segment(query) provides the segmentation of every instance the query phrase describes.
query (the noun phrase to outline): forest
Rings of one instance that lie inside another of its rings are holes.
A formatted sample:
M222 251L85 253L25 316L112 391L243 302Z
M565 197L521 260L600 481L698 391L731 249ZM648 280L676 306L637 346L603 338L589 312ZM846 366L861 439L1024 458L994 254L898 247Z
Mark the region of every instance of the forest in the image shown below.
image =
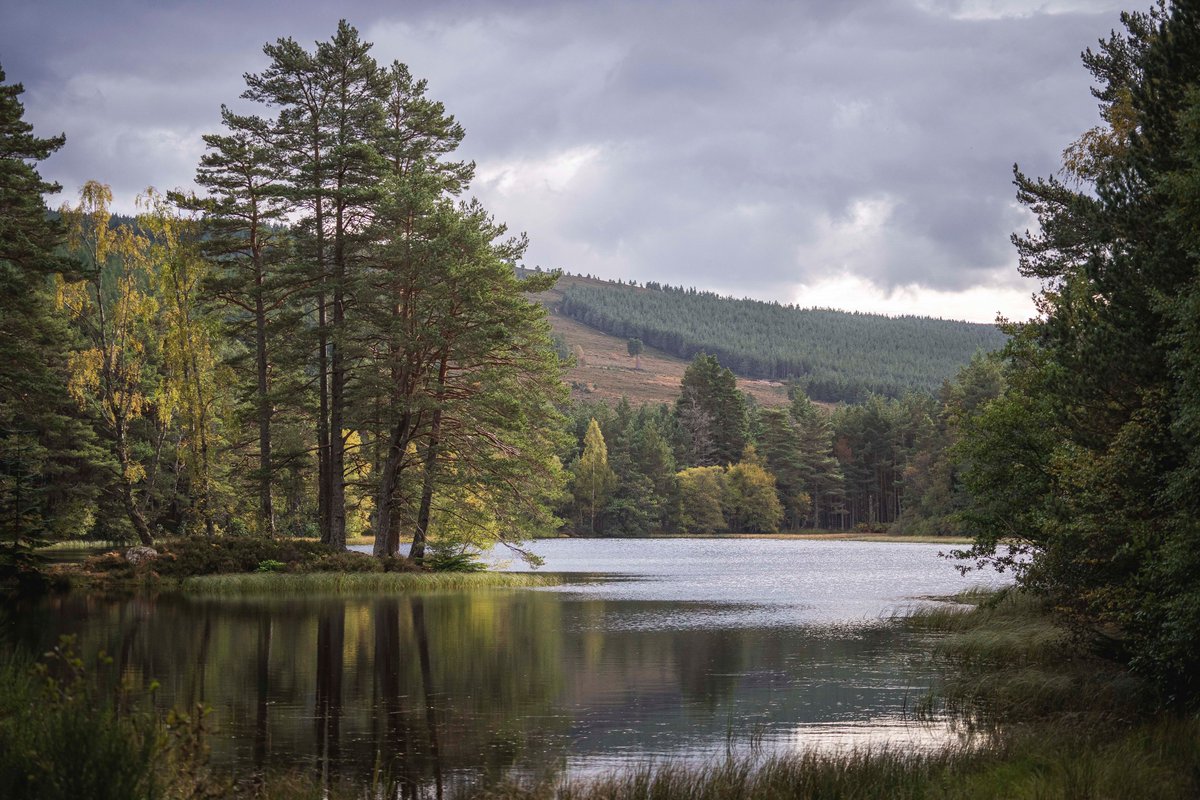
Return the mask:
M110 189L95 180L52 216L42 197L57 190L35 168L66 140L38 137L24 119L20 85L0 82L0 500L5 581L47 541L89 539L152 544L164 537L310 537L339 552L351 536L368 535L378 556L394 556L405 537L418 561L430 540L458 547L555 533L618 534L868 528L969 534L975 561L1015 571L1021 584L1109 639L1121 658L1160 687L1168 703L1193 704L1200 686L1200 205L1200 9L1181 3L1123 17L1126 27L1084 54L1103 121L1067 148L1059 176L1014 175L1020 202L1039 220L1035 231L1014 236L1022 274L1042 280L1038 317L1003 327L810 311L674 288L566 287L564 309L587 323L693 359L675 407L569 406L544 311L529 296L552 286L556 273L516 275L525 244L467 196L475 165L454 159L464 130L403 64L380 65L348 23L312 50L286 38L265 46L269 66L247 77L243 96L259 113L224 112L195 174L200 194L144 194L134 224L112 224ZM794 379L793 403L781 411L758 409L737 390L735 373ZM844 401L829 414L812 399Z
M791 405L784 408L763 408L737 389L736 376L713 356L700 353L685 371L680 399L673 405L631 407L626 399L613 408L601 402L578 402L568 409L576 444L567 461L572 490L560 512L570 531L584 535L639 536L656 533L770 533L812 530L951 535L968 531L963 515L967 502L960 474L963 465L955 453L963 420L1004 391L1004 370L996 360L980 355L935 394L911 392L896 400L873 394L863 403L841 405L830 411L817 405L793 384Z
M721 363L741 377L794 381L812 399L828 402L859 402L874 394L897 398L909 390L935 391L978 351L991 352L1003 346L1006 336L994 325L910 316L898 317L795 306L749 299L740 299L648 281L644 286L575 281L565 276L560 285L563 296L557 310L564 315L617 337L638 339L650 346L687 360L702 352L717 356Z
M113 218L108 186L90 180L75 201L48 215L41 196L59 189L42 181L33 165L64 145L64 137L38 138L23 118L20 85L3 85L3 219L0 408L1 513L7 541L19 551L41 541L82 538L152 544L164 535L311 536L340 551L350 536L373 533L378 556L395 555L402 530L420 559L427 532L438 526L444 539L518 529L526 536L554 527L549 505L562 483L557 457L563 389L543 310L526 297L552 284L553 275L518 278L514 270L526 244L466 196L474 164L452 159L464 130L401 64L378 65L354 28L342 22L333 38L307 50L288 38L265 46L269 67L247 77L243 98L265 116L222 110L223 131L204 136L206 151L196 170L200 194L145 192L134 220Z

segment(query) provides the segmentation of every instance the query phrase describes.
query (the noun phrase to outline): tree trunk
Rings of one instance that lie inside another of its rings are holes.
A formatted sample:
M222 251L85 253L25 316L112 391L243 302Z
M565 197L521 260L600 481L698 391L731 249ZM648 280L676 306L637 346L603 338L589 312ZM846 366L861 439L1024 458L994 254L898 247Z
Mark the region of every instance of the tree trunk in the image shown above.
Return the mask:
M433 410L428 444L424 461L424 473L422 493L416 527L414 531L409 557L416 561L421 561L424 557L439 447L442 412L440 404L444 401L445 385L448 369L448 355L443 353L439 367L436 398L438 404Z
M343 433L345 422L345 383L346 379L343 335L345 325L344 310L345 253L343 209L340 203L336 208L335 225L333 299L333 312L330 367L330 403L329 514L330 520L328 545L335 550L344 550L346 545L345 508L345 439Z
M319 254L318 263L321 274L320 281L322 285L318 297L318 342L319 404L317 425L318 445L318 517L322 543L330 544L330 500L331 496L328 362L327 301L324 285L325 280L323 263ZM318 254L323 249L322 235L318 233ZM319 209L317 219L318 231L323 223Z
M425 553L436 469L438 456L441 419L441 409L435 409L432 416L430 435L424 459L424 471L422 491L417 521L413 534L413 539L409 557L415 561L422 561Z
M124 506L141 544L145 546L153 546L154 542L148 523L138 507L133 494L133 487L127 477L130 466L123 424L119 422L116 426L116 447L118 458L118 463L122 472L120 477L122 500Z
M411 438L411 415L406 411L392 430L380 475L379 489L377 493L375 539L373 554L378 557L396 556L398 550L399 519L395 507L395 493L397 489L402 468L402 460L408 443Z
M259 499L260 531L271 537L276 533L272 496L273 469L271 447L271 434L272 410L269 389L269 367L266 332L266 315L263 298L263 285L264 279L260 256L256 255L255 274L256 293L255 302L257 389L257 401L260 455L259 462Z

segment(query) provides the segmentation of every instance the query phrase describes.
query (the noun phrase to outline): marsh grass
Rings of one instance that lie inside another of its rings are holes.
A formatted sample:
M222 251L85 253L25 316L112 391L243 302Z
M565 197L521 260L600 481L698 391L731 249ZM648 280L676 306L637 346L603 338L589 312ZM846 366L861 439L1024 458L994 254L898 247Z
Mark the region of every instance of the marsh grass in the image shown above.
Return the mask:
M397 593L436 590L459 590L479 588L521 588L561 584L561 577L543 574L486 572L475 573L373 572L351 573L328 572L308 573L275 573L265 572L197 576L184 579L179 586L187 594L236 596L287 594L314 594Z
M1146 685L1116 662L1100 657L1094 633L1072 626L1043 600L1016 590L993 592L968 592L951 598L957 605L917 609L901 623L936 635L933 657L940 662L944 678L939 688L922 702L918 709L920 717L949 713L971 726L981 728L997 725L1068 717L1080 724L1105 724L1105 719L1133 720L1156 706Z

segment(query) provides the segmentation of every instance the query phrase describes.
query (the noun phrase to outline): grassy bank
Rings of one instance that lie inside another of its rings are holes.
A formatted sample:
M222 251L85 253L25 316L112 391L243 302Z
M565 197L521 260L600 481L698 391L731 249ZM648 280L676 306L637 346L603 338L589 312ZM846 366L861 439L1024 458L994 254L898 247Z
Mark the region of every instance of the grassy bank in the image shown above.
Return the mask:
M623 771L599 779L501 787L485 794L492 800L718 800L846 798L908 800L1042 800L1052 798L1091 798L1180 800L1197 797L1200 762L1200 726L1194 721L1165 720L1133 729L1116 738L1085 735L1075 728L1060 735L1022 735L991 747L918 755L888 750L831 755L806 754L761 760L732 760L700 768L666 765Z
M432 558L422 565L400 556L377 558L364 552L332 551L316 540L219 537L214 539L194 537L159 542L157 552L130 559L120 549L93 555L79 563L54 565L48 572L49 582L57 590L81 590L115 593L173 590L206 595L388 593L448 589L539 586L561 582L558 578L541 574L488 572L473 558Z
M1064 720L1106 727L1145 718L1159 704L1146 685L1123 666L1105 655L1115 644L1096 631L1074 627L1043 600L1013 589L994 593L971 593L955 598L974 607L966 613L954 608L922 609L901 623L942 635L936 649L944 677L940 689L925 702L927 712L948 712L970 724L987 727L1024 723L1060 725Z
M324 572L320 573L249 573L197 576L182 580L178 587L186 593L200 595L219 595L304 594L393 593L435 590L458 590L480 588L516 588L552 585L562 582L559 577L543 574L487 572L462 573L444 572L373 572L351 573Z

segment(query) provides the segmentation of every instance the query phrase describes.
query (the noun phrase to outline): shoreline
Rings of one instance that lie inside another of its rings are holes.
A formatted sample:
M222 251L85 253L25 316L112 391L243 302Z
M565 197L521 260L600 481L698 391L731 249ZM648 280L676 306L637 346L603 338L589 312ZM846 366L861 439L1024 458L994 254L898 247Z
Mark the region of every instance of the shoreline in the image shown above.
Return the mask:
M571 535L566 534L550 538L557 539L575 539L594 540L623 538L628 540L715 539L746 539L812 541L833 541L914 543L960 545L971 545L974 541L973 537L961 536L908 535L880 533L826 531L817 531L808 533L714 533L704 534L692 533L686 534L658 533L643 537L610 537Z

